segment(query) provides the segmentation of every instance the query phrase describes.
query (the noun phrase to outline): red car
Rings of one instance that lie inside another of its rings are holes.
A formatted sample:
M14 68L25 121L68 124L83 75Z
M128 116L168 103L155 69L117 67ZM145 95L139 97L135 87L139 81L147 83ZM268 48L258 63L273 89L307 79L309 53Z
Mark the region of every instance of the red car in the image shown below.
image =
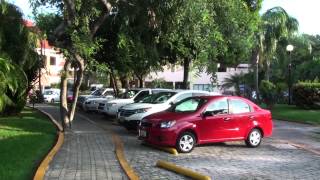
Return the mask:
M73 92L71 91L67 91L67 101L68 103L72 103L74 100Z
M175 104L168 110L148 116L142 120L139 126L139 138L149 143L162 146L176 147L179 152L186 153L192 151L195 145L200 144L239 140L245 140L246 145L250 147L256 147L260 145L262 138L271 136L273 124L270 111L261 108L252 102L244 98L232 96L203 96L201 97L194 97L188 98Z

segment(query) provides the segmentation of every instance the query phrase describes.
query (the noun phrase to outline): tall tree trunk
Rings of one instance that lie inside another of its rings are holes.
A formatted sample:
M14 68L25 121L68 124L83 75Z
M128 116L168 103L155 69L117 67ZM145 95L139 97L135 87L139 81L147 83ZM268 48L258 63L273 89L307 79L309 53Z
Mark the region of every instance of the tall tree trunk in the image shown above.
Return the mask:
M266 70L265 77L266 75L265 80L269 81L270 79L270 61L268 60L266 60Z
M66 127L68 122L69 122L68 112L67 97L67 84L68 72L70 65L70 61L68 60L67 59L64 65L63 74L62 73L61 77L60 90L61 88L60 97L60 115L61 121L63 128L64 131Z
M77 74L76 81L74 85L74 91L73 93L74 101L72 102L71 109L68 114L70 122L70 128L71 126L71 122L73 121L76 108L77 101L80 87L83 79L83 74L85 66L84 65L84 60L79 54L75 53L74 55L77 63L78 70L76 74Z
M112 87L114 91L115 96L118 96L119 93L116 80L115 75L115 74L112 68L111 67L110 74L111 77L109 78L111 79Z
M254 74L254 83L255 87L256 97L255 101L258 103L260 102L259 95L259 63L260 59L259 48L257 47L254 51L253 49L252 60L252 65L254 69L253 68Z
M125 76L120 76L120 79L122 88L126 89L129 88L129 82L127 77Z
M187 59L184 59L183 64L184 69L184 73L183 80L182 89L188 89L189 72L190 68L190 64L191 60L189 58L185 58Z
M109 87L113 87L113 80L111 72L110 71L109 78Z
M144 80L142 75L138 75L140 76L137 76L139 80L139 88L143 88L144 86Z

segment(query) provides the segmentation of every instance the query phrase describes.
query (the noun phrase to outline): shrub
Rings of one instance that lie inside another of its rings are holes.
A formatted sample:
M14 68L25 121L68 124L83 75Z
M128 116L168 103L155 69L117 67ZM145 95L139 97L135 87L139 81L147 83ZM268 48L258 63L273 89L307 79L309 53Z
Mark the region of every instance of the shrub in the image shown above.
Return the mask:
M287 92L288 88L287 83L281 82L279 82L274 85L276 85L276 89L277 97L276 103L283 104L287 103L288 101L288 96Z
M293 100L297 106L301 107L305 109L320 109L320 83L314 82L299 82L293 86L292 92L293 94Z
M262 80L260 84L260 94L264 103L266 104L268 109L272 109L272 108L276 101L276 87L272 82L264 80Z
M157 79L155 79L150 83L150 87L153 88L173 88L171 83L166 82L165 79L161 78Z

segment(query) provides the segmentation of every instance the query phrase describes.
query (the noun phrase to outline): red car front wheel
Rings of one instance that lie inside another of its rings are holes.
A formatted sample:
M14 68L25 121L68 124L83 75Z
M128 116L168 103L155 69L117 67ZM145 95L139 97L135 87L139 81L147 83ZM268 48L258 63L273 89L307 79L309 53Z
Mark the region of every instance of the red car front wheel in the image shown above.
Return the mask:
M196 143L196 140L194 134L190 132L183 132L179 137L177 140L176 145L177 150L182 153L188 153L192 151Z

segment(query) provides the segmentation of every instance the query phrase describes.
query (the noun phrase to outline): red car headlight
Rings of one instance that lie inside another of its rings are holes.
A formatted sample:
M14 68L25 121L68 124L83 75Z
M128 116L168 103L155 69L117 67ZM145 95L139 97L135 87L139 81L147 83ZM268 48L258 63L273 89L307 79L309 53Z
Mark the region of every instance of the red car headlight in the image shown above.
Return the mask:
M175 120L172 120L168 121L164 121L160 123L160 128L170 128L176 124L176 121Z

